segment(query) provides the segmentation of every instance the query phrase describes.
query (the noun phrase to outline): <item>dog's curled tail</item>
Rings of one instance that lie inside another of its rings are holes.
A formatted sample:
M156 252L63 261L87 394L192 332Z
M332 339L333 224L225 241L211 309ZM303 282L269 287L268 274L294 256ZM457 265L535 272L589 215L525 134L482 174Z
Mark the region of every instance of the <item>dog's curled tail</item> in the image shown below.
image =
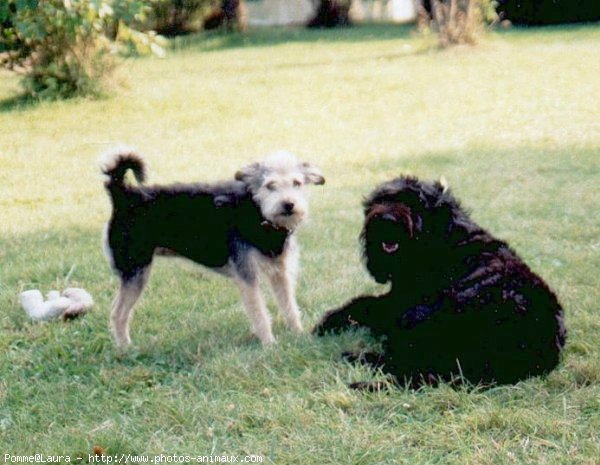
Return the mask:
M146 176L146 166L144 161L140 154L133 148L125 146L118 146L104 153L101 158L100 163L102 172L107 178L105 185L110 192L115 188L120 188L124 187L124 180L127 170L131 169L136 179L140 183L144 183Z

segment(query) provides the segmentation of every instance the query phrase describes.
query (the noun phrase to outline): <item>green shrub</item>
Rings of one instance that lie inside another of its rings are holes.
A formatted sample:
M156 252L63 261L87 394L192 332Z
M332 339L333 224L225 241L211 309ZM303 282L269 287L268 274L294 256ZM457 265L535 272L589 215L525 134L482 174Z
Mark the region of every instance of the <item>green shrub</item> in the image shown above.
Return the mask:
M135 43L151 42L126 26L135 20L142 20L144 12L143 3L132 0L1 0L0 15L0 62L6 67L23 75L22 84L27 95L38 98L63 98L79 95L97 95L102 91L105 79L115 67L115 55L120 46L112 39L126 38L120 42L129 45L128 49L135 49Z

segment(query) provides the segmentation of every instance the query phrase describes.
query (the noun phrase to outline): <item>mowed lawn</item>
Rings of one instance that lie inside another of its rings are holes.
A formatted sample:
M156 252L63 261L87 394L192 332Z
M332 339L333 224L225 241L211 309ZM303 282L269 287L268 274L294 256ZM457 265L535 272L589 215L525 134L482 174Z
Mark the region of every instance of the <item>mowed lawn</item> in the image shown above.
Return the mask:
M111 454L260 454L272 464L600 464L600 27L581 27L493 32L478 47L439 51L405 27L369 26L329 32L294 30L249 31L244 38L218 35L180 39L165 59L129 59L119 69L116 89L110 98L25 105L12 98L18 93L18 81L6 72L0 76L0 464L6 454L67 454L84 457L97 445ZM298 295L306 328L313 326L323 312L362 292L385 292L368 277L361 264L358 240L362 219L361 199L379 183L406 171L430 180L443 175L477 222L508 242L554 287L565 307L569 336L562 364L548 377L483 391L452 390L446 386L413 391L399 389L373 394L350 391L346 383L382 376L340 361L341 351L370 344L363 334L317 339L291 335L276 315L274 329L279 344L266 350L252 337L234 284L221 277L183 261L159 259L132 323L133 349L122 358L116 355L108 329L109 308L118 284L103 255L99 239L110 209L96 162L101 152L119 141L137 146L149 161L151 182L208 181L230 178L236 169L275 149L287 149L323 168L326 186L312 188L312 217L298 234L303 256ZM68 286L85 286L97 300L93 312L74 322L30 323L19 305L18 293L29 288L62 289Z

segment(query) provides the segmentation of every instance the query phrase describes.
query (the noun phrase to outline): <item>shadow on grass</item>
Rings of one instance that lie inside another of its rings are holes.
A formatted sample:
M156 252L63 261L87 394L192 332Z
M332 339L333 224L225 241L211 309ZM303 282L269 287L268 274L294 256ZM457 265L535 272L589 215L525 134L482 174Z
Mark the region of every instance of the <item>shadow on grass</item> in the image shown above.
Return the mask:
M504 29L496 29L495 32L501 36L514 37L519 39L542 40L551 37L558 40L569 41L584 40L589 38L598 36L599 29L596 23L582 23L578 24L566 24L556 25L534 26L517 25Z
M184 50L217 51L247 47L264 47L275 46L288 43L332 43L376 41L388 40L409 39L414 31L414 25L408 24L399 25L393 24L366 24L337 29L310 29L303 27L280 27L258 28L251 29L244 33L228 33L217 31L203 32L196 34L173 39L171 43L172 50Z
M355 25L349 27L336 29L310 29L300 26L251 28L244 33L228 33L221 31L208 31L190 35L173 38L171 42L171 47L173 51L188 50L196 50L208 52L249 47L267 47L290 43L353 43L360 42L410 39L417 36L415 24L372 23ZM596 24L583 24L534 27L518 26L506 29L495 29L494 33L503 36L534 40L545 40L550 37L564 41L581 40L598 35L598 29Z
M18 94L18 95L1 100L0 101L0 113L15 111L26 110L31 108L39 104L42 101L25 94Z
M0 101L0 113L6 113L14 111L24 111L33 109L42 104L59 104L63 102L82 101L92 100L95 101L101 101L112 97L108 90L104 91L86 95L84 94L79 94L63 97L32 97L26 94L18 94Z

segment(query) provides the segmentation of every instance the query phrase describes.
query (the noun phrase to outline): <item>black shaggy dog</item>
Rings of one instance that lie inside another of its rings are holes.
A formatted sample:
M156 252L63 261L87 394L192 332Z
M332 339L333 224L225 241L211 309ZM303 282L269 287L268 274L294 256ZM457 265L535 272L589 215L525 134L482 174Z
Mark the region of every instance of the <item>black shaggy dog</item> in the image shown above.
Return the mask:
M338 309L328 312L313 331L320 335L356 327L366 327L376 336L383 336L383 353L349 355L349 359L381 367L383 371L392 375L397 383L414 387L440 381L491 384L514 383L527 377L546 374L557 365L566 336L561 305L546 283L529 268L506 243L495 238L472 221L449 191L440 183L424 183L413 177L400 177L378 187L365 202L365 223L361 236L367 269L378 283L392 283L389 293L379 296L360 296ZM357 383L352 387L376 389L378 383Z

